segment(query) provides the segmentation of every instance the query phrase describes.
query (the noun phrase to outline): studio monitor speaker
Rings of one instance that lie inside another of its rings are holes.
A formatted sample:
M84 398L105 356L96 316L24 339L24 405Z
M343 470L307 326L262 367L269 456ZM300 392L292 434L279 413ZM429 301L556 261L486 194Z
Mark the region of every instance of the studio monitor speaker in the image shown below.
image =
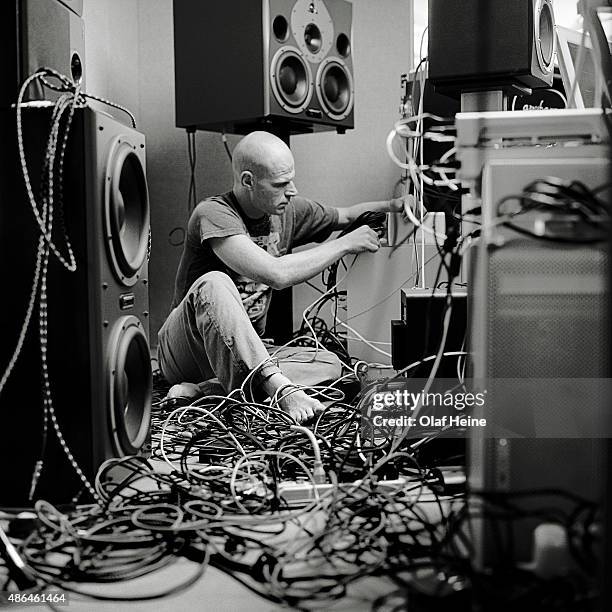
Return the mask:
M463 91L498 88L506 88L512 85L526 88L549 87L553 81L555 46L555 25L552 0L429 0L429 76L438 91L453 94Z
M294 133L331 129L345 130L354 126L353 50L352 45L352 4L344 0L226 0L222 2L201 2L197 0L174 0L175 83L176 87L176 123L178 127L245 133L262 122L283 123Z
M61 253L67 253L64 232L72 245L77 266L72 274L63 267L54 253L50 253L46 283L47 307L39 304L33 310L26 339L0 399L3 428L0 463L11 468L0 470L0 505L26 505L36 461L44 459L35 496L66 503L84 487L60 442L51 419L46 422L46 446L43 451L43 400L46 396L41 374L41 358L46 358L52 400L59 429L76 463L90 481L101 463L108 458L148 453L152 379L148 339L148 263L149 205L145 171L145 141L141 134L104 113L85 108L76 110L66 150L63 184L55 185L53 241ZM15 134L15 110L0 110L1 173L0 182L0 251L2 256L4 296L0 310L0 372L4 373L16 346L34 283L40 232L24 187ZM50 109L23 108L24 149L34 192L38 194L51 117ZM39 338L39 317L47 317L46 350ZM41 304L43 282L39 272L37 303Z
M20 86L27 77L43 67L51 68L71 79L84 85L84 66L85 59L84 30L82 17L82 0L6 0L0 4L0 67L7 85L0 90L0 107L6 107L15 102ZM58 96L49 88L44 91L38 86L30 86L25 99L53 99Z

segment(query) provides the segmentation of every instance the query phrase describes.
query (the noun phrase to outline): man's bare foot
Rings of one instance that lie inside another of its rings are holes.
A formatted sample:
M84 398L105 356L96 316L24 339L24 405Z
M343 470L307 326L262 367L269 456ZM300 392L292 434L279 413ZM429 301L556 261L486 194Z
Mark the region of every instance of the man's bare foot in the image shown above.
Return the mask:
M165 399L191 399L197 397L201 395L201 391L199 385L192 383L186 382L176 384L171 387L168 392Z
M315 399L309 396L302 390L297 390L293 387L287 387L281 390L279 406L299 423L310 420L325 409L325 406Z
M273 398L278 392L278 404L281 409L288 414L299 423L309 420L324 410L325 406L315 399L309 396L303 391L299 389L282 374L274 374L263 385L265 391Z

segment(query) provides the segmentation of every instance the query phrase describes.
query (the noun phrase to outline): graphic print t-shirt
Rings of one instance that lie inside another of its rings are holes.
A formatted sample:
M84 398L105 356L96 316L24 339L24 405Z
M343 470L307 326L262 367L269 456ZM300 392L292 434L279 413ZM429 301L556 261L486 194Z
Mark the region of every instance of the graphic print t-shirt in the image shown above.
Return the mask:
M246 235L258 246L276 258L291 252L292 248L311 242L321 242L329 237L338 218L337 210L298 196L293 197L281 216L273 215L254 220L245 216L232 192L202 201L194 210L189 220L186 239L178 270L172 307L177 307L191 286L201 275L213 271L220 271L228 274L235 284L241 296L243 304L251 320L258 331L263 331L271 294L271 287L238 274L229 268L216 256L209 243L210 239L242 234Z

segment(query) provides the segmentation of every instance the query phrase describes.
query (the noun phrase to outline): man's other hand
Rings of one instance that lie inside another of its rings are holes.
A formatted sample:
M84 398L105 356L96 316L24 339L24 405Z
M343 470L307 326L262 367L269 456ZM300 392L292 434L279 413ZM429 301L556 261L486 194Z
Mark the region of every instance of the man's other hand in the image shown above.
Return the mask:
M379 250L380 246L380 241L378 235L373 229L366 225L363 225L339 239L345 241L348 253L358 254L366 251L375 252Z
M414 196L409 194L402 197L397 198L393 198L390 202L389 207L390 212L395 213L402 213L402 217L405 222L409 222L409 218L406 212L407 207L414 211L416 201Z

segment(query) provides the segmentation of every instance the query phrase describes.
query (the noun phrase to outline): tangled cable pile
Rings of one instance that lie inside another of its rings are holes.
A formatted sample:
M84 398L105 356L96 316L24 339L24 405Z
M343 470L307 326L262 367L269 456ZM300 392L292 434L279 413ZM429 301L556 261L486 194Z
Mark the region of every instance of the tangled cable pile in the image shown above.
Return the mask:
M283 414L254 405L242 407L227 401L219 409L204 402L171 410L155 433L167 469L138 457L110 460L99 471L94 485L100 503L63 512L44 502L37 502L35 529L24 539L19 552L42 583L108 601L149 600L175 593L199 580L209 564L221 569L253 591L271 601L303 609L325 606L346 594L348 585L365 576L386 576L402 586L404 595L425 590L423 576L441 576L504 611L511 605L547 600L552 609L573 609L574 602L592 597L586 578L560 583L509 567L503 575L521 588L494 593L500 574L487 575L474 569L470 521L486 517L503 531L515 522L535 517L561 524L567 531L575 557L584 569L593 568L595 539L589 536L596 521L595 505L559 491L537 491L514 494L475 492L469 504L461 493L441 495L443 488L430 471L421 468L410 453L400 449L388 454L357 440L358 417L331 406L312 429L318 440L334 440L334 445L319 445L330 482L299 508L292 507L283 496L283 480L314 481L315 450L308 436L295 429ZM184 582L155 593L129 596L94 593L77 583L109 583L134 578L170 565L180 555L195 562L194 571ZM542 499L540 506L526 512L520 499ZM381 477L391 469L397 480L391 481Z
M138 457L110 460L101 467L94 484L99 504L61 511L43 501L36 503L37 524L20 546L21 556L42 583L102 599L131 600L137 598L95 594L74 583L127 580L160 569L181 555L199 563L196 572L185 583L137 599L154 599L194 584L209 563L221 568L269 600L296 606L323 604L344 595L348 584L361 577L402 567L448 546L447 524L459 505L454 499L443 500L424 486L429 476L405 451L386 456L383 449L361 441L361 415L341 405L341 395L319 417L309 436L280 410L252 403L206 398L195 404L170 410L162 404L155 429L156 455L162 458L167 469ZM316 483L316 463L321 460L330 482L299 508L290 507L283 495L282 483L288 481ZM400 479L390 482L382 477L391 474Z

